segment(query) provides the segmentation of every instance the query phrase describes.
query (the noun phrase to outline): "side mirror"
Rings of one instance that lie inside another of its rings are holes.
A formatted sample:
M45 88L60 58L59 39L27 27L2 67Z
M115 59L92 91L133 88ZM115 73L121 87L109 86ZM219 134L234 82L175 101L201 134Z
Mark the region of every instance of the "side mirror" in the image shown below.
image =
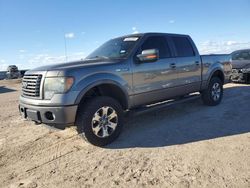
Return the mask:
M149 49L147 50L143 50L142 53L137 55L137 57L140 62L154 62L158 60L159 58L159 50L157 49Z

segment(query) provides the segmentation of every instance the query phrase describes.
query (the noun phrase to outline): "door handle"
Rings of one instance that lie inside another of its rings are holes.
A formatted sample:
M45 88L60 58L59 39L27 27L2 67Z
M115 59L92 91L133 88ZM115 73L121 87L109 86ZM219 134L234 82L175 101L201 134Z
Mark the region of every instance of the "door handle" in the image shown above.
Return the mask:
M129 71L129 68L120 68L122 69L117 69L114 71L119 72L124 72Z
M175 63L171 63L170 66L170 67L174 69L175 67L176 69L176 64Z
M198 66L201 64L199 63L201 62L197 61L194 63Z

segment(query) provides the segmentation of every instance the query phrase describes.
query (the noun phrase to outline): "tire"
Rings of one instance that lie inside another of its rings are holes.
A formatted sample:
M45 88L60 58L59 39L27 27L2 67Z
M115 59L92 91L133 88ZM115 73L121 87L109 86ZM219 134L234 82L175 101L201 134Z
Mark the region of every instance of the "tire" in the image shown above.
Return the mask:
M121 105L114 99L110 97L101 96L99 97L91 98L90 100L82 104L81 105L77 115L77 129L78 133L84 137L87 141L96 146L104 146L109 144L115 140L119 135L122 129L123 123L123 111Z
M216 77L212 77L210 81L207 89L201 92L202 96L203 103L206 105L211 106L215 106L221 103L221 101L223 97L223 84L220 78Z
M250 84L250 73L246 73L245 79L246 79L245 83L248 84Z

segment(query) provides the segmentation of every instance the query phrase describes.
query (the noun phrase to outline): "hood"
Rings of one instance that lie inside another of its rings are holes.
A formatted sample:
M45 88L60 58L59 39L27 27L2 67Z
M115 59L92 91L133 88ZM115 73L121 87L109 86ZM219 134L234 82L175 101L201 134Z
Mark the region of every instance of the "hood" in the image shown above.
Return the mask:
M240 69L244 68L248 66L250 66L250 60L233 60L232 63L232 68L235 69Z
M56 64L43 66L35 68L29 71L53 71L57 70L59 71L63 70L67 70L71 69L80 68L92 66L103 65L107 64L116 63L120 61L121 60L101 59L96 59L92 60L84 60L76 61L65 63Z

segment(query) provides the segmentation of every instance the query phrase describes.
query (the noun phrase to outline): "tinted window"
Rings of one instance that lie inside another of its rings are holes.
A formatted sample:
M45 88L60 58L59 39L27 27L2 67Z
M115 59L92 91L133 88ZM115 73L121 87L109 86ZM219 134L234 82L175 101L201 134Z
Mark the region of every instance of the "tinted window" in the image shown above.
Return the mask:
M250 51L245 51L241 52L238 52L234 54L233 55L232 59L235 60L250 60Z
M176 50L178 58L179 57L187 57L194 56L195 54L192 46L189 40L187 39L189 38L183 37L174 37L172 38L175 45Z
M170 49L168 45L165 37L157 36L153 37L150 37L144 42L142 46L142 50L157 49L159 50L159 54L160 58L164 58L171 57Z

